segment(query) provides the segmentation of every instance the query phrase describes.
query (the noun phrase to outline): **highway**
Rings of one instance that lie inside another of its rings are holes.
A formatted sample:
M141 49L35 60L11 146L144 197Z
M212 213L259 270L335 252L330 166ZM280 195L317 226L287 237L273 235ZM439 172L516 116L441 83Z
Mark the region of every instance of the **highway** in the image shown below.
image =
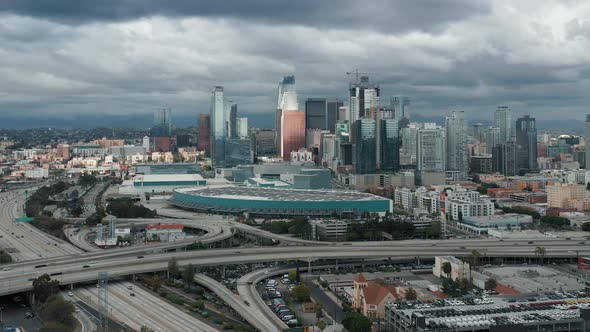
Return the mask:
M143 326L149 327L157 331L170 331L189 332L196 331L200 332L215 331L215 328L180 310L168 302L141 288L136 286L129 282L114 282L108 284L108 290L109 312L116 320L128 326L137 331ZM98 290L94 285L75 289L74 294L94 306L98 307ZM128 290L129 286L133 290ZM129 294L133 292L135 296Z
M268 331L274 331L286 329L288 326L276 316L259 295L256 289L256 284L262 280L270 276L267 269L258 270L243 276L237 281L237 288L238 292L243 298L247 300L252 308L251 310L261 317L259 318L267 321L265 327L268 327ZM272 270L272 274L281 273L281 271Z
M45 273L53 274L52 278L59 280L63 284L77 283L96 280L98 272L107 272L112 277L166 270L169 259L175 257L180 264L208 265L212 266L277 261L330 259L395 258L431 257L441 254L459 256L468 256L472 249L487 248L482 256L493 257L532 257L536 246L544 246L546 250L546 257L567 257L572 258L577 255L571 252L577 250L579 255L590 255L590 246L577 244L576 242L559 240L551 241L545 240L544 244L540 243L511 245L510 242L496 242L494 246L485 247L485 241L462 241L463 247L452 247L445 241L441 241L433 246L421 241L402 241L386 246L309 246L218 249L148 254L139 256L119 255L115 252L86 253L66 256L45 262L39 267L40 262L24 262L12 264L14 268L9 271L0 271L0 295L31 290L31 279ZM82 265L89 265L85 269Z
M237 295L233 293L223 285L215 280L203 274L196 274L194 280L198 283L205 286L231 307L243 318L259 330L263 332L273 332L277 330L274 324L265 316L263 311L256 305L254 305L254 302L249 300L251 298L241 295L243 294ZM243 301L248 301L248 305L247 303Z
M8 251L15 261L22 261L66 255L80 252L80 250L65 241L53 237L39 230L27 223L17 223L14 221L16 217L22 217L25 198L22 194L23 190L0 193L0 247Z

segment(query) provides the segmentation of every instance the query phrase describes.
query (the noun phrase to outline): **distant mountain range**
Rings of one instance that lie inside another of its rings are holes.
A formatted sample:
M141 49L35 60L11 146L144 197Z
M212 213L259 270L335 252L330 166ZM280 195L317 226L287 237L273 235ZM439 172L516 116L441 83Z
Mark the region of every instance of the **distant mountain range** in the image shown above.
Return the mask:
M39 128L40 127L63 128L85 128L108 127L148 128L153 125L153 114L149 113L143 114L123 115L82 114L47 117L35 116L0 115L0 128L11 129ZM537 120L537 127L541 129L557 129L574 132L583 133L584 129L584 121L560 120ZM249 118L249 126L253 127L270 128L275 128L275 113L241 113L241 116ZM198 114L192 115L181 114L177 115L173 114L173 125L180 127L196 126ZM434 122L440 124L444 124L444 117L423 117L417 114L413 114L412 122ZM485 126L493 125L491 121L470 121L470 126L477 122L481 122Z

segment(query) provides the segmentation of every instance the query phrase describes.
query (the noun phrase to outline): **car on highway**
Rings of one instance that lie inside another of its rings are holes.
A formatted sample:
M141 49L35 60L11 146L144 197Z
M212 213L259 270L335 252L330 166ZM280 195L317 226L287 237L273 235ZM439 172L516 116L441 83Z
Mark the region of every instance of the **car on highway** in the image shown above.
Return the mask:
M26 312L25 315L26 318L32 318L36 315L34 313L30 312Z
M73 292L69 291L71 292L68 292L68 296L70 296L70 297L74 295Z
M1 270L5 271L9 271L13 269L9 267L8 267L6 267Z
M88 268L91 266L89 265L83 265L83 268Z
M135 296L135 293L134 292L130 292L129 295L133 297Z

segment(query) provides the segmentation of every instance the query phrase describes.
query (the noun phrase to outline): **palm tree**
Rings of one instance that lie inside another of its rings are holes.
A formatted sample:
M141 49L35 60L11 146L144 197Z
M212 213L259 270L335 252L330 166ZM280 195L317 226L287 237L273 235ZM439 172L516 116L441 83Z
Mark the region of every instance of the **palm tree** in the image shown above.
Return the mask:
M535 256L540 257L541 264L543 263L545 255L546 255L546 249L543 247L537 246L534 251Z
M471 252L470 257L470 261L471 267L474 267L478 265L479 263L480 258L481 254L478 249L473 249Z
M448 279L448 277L452 270L452 266L451 266L450 262L444 262L443 264L442 262L441 269L442 271Z

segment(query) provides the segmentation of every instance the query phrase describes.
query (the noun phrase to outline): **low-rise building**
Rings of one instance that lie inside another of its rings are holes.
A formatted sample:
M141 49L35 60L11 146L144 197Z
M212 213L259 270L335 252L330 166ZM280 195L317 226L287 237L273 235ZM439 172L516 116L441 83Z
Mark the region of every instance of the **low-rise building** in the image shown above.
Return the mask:
M476 331L495 332L530 331L587 331L587 326L590 326L590 308L586 305L590 301L588 297L573 297L557 300L550 300L540 301L535 298L526 297L512 300L499 297L473 297L469 305L461 299L450 299L442 301L444 308L434 303L410 302L388 302L385 307L385 331L392 332ZM518 300L518 304L510 303Z
M368 281L361 272L354 280L354 285L352 303L352 307L358 310L367 317L373 319L381 319L384 317L385 303L396 300L397 288L396 286L382 284L377 281Z
M493 215L477 217L471 216L463 217L462 221L457 221L457 227L462 230L478 235L487 234L489 229L520 229L524 225L531 225L533 222L532 217L529 215L516 214L512 213L511 214Z
M184 239L187 235L183 232L184 226L183 224L158 224L156 225L149 225L145 228L147 229L146 236L147 241L153 241L168 242L180 240Z
M433 275L440 278L441 277L451 278L453 280L469 280L470 272L470 264L452 256L435 256L435 264L433 267ZM443 269L443 265L446 263L449 263L451 267L451 271L447 275Z
M313 219L309 221L312 228L312 238L317 240L328 241L342 241L346 239L346 234L348 227L348 222L344 220L321 220Z

